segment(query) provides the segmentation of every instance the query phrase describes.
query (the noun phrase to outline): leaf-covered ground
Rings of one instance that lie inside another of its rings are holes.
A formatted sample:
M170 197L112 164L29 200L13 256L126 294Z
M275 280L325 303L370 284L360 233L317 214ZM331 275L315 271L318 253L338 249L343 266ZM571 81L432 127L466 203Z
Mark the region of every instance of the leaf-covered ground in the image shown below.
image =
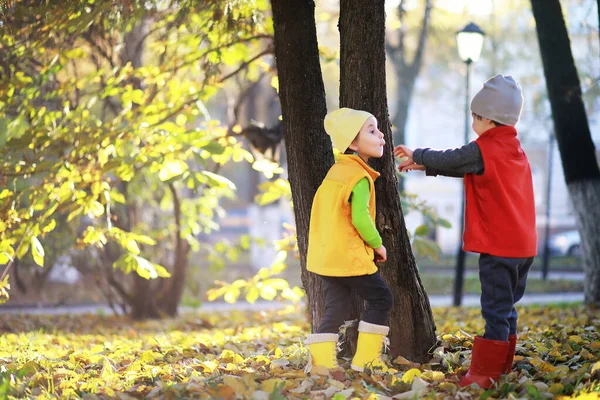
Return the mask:
M504 377L497 388L486 391L470 388L458 389L456 375L468 367L473 335L482 331L482 322L477 309L454 309L442 308L434 310L440 342L429 363L417 366L399 357L390 364L397 372L384 375L360 373L340 368L327 375L306 375L303 371L308 352L300 343L309 330L304 311L296 308L270 312L215 314L187 314L177 319L134 323L120 317L84 316L17 316L3 315L0 320L0 398L153 398L176 399L181 398L264 399L425 398L448 399L491 398L528 399L567 398L600 399L600 312L587 310L580 306L520 308L520 341L517 348L516 367L512 373Z

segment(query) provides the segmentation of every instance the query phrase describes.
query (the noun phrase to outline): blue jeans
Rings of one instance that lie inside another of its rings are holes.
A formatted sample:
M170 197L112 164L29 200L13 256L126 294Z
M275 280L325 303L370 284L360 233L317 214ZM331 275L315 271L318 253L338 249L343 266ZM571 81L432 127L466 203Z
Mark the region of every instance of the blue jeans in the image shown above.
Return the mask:
M393 296L391 291L378 272L370 275L366 275L349 277L336 277L320 276L323 284L323 288L325 296L325 314L316 333L338 333L340 327L345 321L348 315L351 291L353 290L363 299L367 302L367 308L361 319L366 322L378 325L387 325L388 316L393 304Z
M518 314L514 306L522 297L525 291L527 276L535 257L525 258L507 258L494 256L487 254L481 254L479 261L479 274L481 286L481 301L482 315L485 321L485 339L507 341L509 335L516 335Z

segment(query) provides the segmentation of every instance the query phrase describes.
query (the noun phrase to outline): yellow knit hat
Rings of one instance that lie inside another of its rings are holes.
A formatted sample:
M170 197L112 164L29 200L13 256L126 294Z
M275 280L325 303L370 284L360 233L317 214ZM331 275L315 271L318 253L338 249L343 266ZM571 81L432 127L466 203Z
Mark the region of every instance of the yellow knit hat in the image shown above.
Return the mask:
M355 138L368 118L374 116L370 113L365 111L350 109L352 108L342 108L327 114L324 120L324 126L327 133L331 138L334 147L342 153L344 153Z

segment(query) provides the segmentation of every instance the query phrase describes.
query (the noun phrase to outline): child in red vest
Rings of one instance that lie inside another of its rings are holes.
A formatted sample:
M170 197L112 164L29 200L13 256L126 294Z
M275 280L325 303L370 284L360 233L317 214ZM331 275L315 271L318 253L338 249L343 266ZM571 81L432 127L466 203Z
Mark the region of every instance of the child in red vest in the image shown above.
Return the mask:
M511 76L497 75L487 81L471 102L473 120L472 127L478 136L476 140L460 148L442 151L427 149L411 150L402 144L394 149L394 155L408 158L399 164L400 171L415 170L425 170L428 176L440 175L463 178L466 196L463 247L464 251L480 253L479 272L482 293L481 298L482 315L485 321L485 333L483 337L475 337L470 368L460 381L461 387L475 383L486 390L504 374L509 373L512 367L517 338L517 312L514 305L524 294L527 276L537 250L536 218L532 177L529 161L520 144L515 126L520 116L523 100L521 89Z
M380 275L375 262L386 262L387 253L375 224L376 206L374 182L380 174L367 164L370 157L380 158L383 154L385 141L374 116L366 111L342 108L328 114L324 121L325 130L331 138L334 147L342 153L335 164L331 167L316 193L312 203L307 256L307 270L318 275L322 283L325 300L325 313L315 333L309 335L305 342L311 355L306 371L315 366L334 368L338 366L336 354L339 329L347 318L350 296L353 291L368 303L358 327L359 334L356 352L351 363L351 369L362 371L367 367L386 371L386 367L380 358L389 334L388 317L393 304L392 292Z

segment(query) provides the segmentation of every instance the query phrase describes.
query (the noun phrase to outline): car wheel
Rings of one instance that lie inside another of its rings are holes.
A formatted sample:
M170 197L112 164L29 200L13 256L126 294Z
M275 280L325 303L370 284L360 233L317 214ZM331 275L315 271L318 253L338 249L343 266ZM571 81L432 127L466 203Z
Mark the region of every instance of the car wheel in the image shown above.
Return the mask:
M581 256L581 252L580 245L574 245L570 247L568 251L568 255L574 257L579 257Z

